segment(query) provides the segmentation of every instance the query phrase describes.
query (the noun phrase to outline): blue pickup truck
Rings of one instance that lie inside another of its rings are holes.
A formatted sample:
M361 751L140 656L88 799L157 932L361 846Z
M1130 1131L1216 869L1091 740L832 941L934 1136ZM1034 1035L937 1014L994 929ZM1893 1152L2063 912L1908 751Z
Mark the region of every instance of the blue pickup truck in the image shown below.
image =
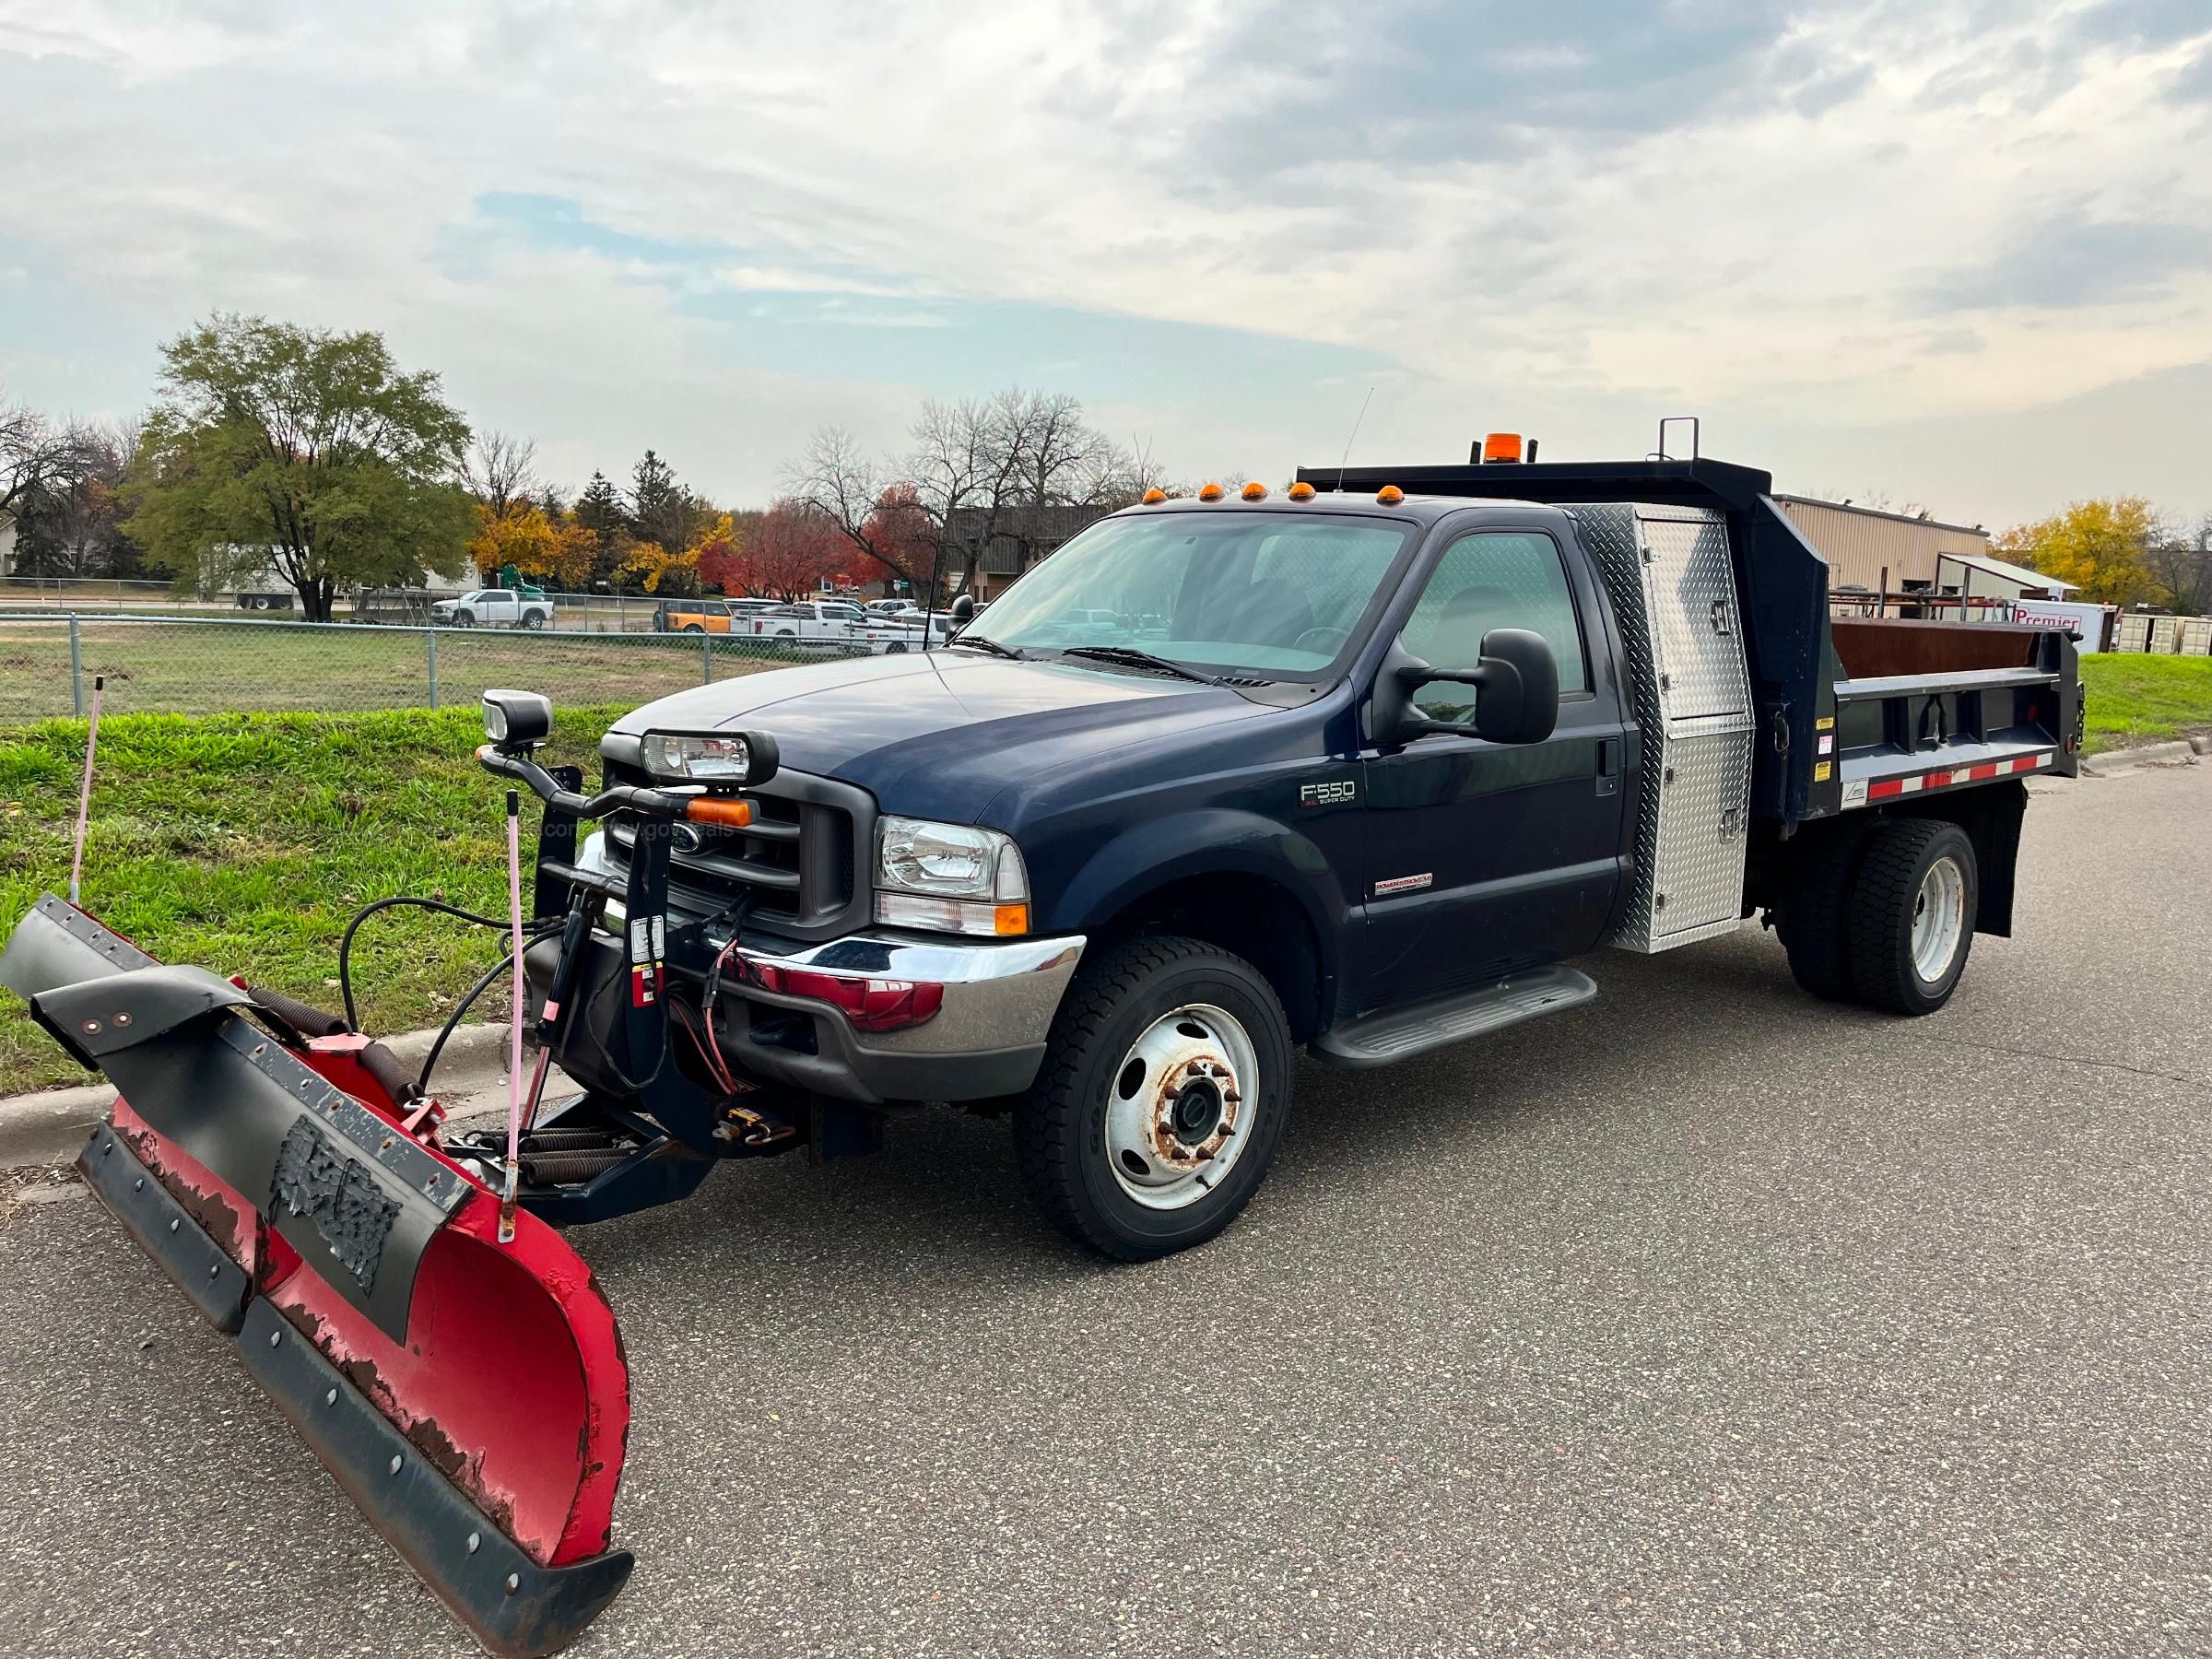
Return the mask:
M1135 1260L1193 1245L1228 1223L1261 1182L1290 1108L1295 1056L1373 1067L1578 1005L1597 993L1583 964L1600 945L1649 953L1697 943L1765 912L1807 992L1910 1016L1945 1004L1978 933L2007 933L2027 775L2075 771L2081 699L2071 643L2053 629L1830 617L1824 564L1772 504L1767 474L1700 458L1620 464L1477 464L1304 473L1291 488L1148 500L1086 529L939 650L783 669L695 688L640 708L604 736L601 794L530 759L542 722L527 694L497 693L486 764L546 798L530 982L561 1016L540 1030L584 1095L524 1144L524 1201L553 1218L583 1218L681 1194L713 1157L806 1147L821 1157L870 1148L886 1116L936 1101L1010 1115L1025 1184L1055 1224L1100 1253Z

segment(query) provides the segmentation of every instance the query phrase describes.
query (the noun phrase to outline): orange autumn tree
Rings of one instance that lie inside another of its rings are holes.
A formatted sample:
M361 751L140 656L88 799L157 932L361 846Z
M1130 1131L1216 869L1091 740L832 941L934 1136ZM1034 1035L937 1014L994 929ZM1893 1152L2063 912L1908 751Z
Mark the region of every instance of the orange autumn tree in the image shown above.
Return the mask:
M615 574L618 581L637 580L645 593L676 596L695 596L707 588L719 586L740 556L741 543L730 513L720 513L698 530L681 553L672 553L653 541L639 542Z
M516 500L496 515L488 506L477 505L477 532L467 545L467 552L485 581L496 581L503 569L511 563L524 579L549 588L573 591L589 580L598 545L597 535L567 514L550 515L535 503Z

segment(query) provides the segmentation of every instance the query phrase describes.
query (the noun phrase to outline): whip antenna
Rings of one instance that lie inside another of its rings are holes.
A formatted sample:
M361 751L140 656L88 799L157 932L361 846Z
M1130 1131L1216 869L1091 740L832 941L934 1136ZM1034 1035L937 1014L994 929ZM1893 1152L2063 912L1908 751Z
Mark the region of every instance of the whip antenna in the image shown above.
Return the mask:
M71 874L68 888L68 900L73 907L79 905L81 888L81 872L88 829L89 800L92 783L98 728L100 718L104 676L96 676L88 732L88 745L80 787L80 799L75 831Z
M1348 465L1348 455L1376 389L1371 384L1356 418L1340 459L1339 477L1335 492L1342 493L1346 470Z

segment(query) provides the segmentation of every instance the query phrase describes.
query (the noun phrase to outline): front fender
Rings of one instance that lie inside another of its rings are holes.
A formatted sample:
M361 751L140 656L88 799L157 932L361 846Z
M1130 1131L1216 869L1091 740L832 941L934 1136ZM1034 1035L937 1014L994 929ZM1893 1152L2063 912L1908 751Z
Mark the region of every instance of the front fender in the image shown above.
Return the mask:
M1040 931L1100 933L1144 897L1183 879L1228 873L1259 877L1280 888L1296 903L1314 935L1323 978L1324 1006L1329 1006L1339 967L1340 941L1351 910L1335 871L1319 845L1303 834L1263 814L1216 806L1150 818L1129 827L1095 848L1049 900Z

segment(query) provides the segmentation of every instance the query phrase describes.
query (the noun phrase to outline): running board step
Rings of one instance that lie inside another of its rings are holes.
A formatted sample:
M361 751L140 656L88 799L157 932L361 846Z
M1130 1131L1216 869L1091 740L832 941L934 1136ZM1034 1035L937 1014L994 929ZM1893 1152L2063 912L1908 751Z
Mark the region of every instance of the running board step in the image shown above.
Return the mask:
M1571 968L1553 967L1518 974L1474 992L1382 1012L1331 1030L1309 1045L1314 1058L1341 1068L1359 1069L1390 1064L1589 1001L1598 991L1591 978Z

